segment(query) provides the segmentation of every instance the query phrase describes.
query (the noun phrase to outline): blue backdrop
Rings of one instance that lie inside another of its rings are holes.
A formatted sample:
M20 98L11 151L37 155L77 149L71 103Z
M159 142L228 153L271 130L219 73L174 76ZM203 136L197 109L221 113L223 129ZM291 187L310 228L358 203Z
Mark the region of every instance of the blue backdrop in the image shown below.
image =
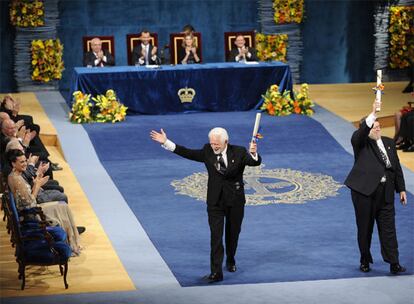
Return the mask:
M223 43L223 32L230 31L260 29L257 0L207 0L203 1L193 0L129 0L123 1L101 0L73 0L59 2L60 22L57 34L64 44L64 59L66 69L59 87L63 90L68 90L70 79L74 66L80 66L82 62L82 35L114 35L116 48L116 65L125 65L127 61L126 50L126 34L139 32L143 27L159 33L159 42L161 46L167 44L170 32L179 32L185 24L190 23L202 34L203 48L203 61L208 62L219 62L224 60ZM303 58L301 82L316 83L338 83L374 81L374 35L373 16L375 7L380 1L326 0L305 0L305 17L302 26L303 48ZM1 50L0 91L4 92L16 90L13 79L13 44L14 34L8 20L8 1L0 1L0 20L2 45Z

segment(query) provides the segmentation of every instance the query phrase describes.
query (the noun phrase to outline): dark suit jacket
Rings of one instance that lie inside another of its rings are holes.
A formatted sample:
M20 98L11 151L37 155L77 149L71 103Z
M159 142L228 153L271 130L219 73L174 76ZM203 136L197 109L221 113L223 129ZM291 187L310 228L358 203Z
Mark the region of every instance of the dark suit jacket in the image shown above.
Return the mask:
M391 168L387 170L385 164L381 157L380 152L375 140L373 140L368 137L370 130L364 119L358 130L354 132L351 141L354 152L355 161L354 165L345 181L345 185L355 191L367 196L373 194L380 182L381 178L385 175L387 179L385 193L387 202L394 202L394 191L398 192L405 191L405 184L403 174L395 146L394 142L391 138L385 137L381 137L385 147L389 159L391 163Z
M216 205L222 195L227 205L232 206L243 206L245 203L245 198L243 178L243 174L245 166L259 166L261 163L261 158L258 154L258 161L254 160L244 147L232 145L227 145L227 156L228 164L227 169L224 175L218 172L215 166L217 159L217 155L215 155L210 145L206 144L202 149L196 150L188 149L182 146L176 145L175 153L185 158L204 163L208 172L207 205Z
M239 54L239 51L237 47L234 47L230 52L227 59L228 62L235 62L236 60L236 56L240 55ZM251 53L251 57L249 59L246 55L246 61L257 61L258 59L256 54L256 50L253 48L249 47L249 52Z
M86 66L90 65L94 67L98 66L96 64L95 66L95 61L97 58L93 52L91 50L90 52L86 52L84 55L83 61L83 65ZM114 58L110 52L104 49L103 52L107 59L107 62L102 61L103 65L106 66L113 66L115 65Z
M135 65L136 63L139 64L139 59L142 55L142 47L141 43L138 43L134 48L132 54L132 64ZM149 48L147 56L148 56L147 61L148 59L149 64L153 65L161 63L157 53L157 57L156 60L152 60L151 57L151 53L153 49L153 45L149 44ZM145 59L144 62L142 65L145 65Z

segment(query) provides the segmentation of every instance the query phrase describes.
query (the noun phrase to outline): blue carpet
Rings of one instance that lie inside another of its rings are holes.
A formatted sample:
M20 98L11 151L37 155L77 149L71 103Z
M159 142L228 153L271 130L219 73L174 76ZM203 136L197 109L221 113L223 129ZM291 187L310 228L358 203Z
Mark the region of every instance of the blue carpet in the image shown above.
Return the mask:
M185 160L163 149L149 138L149 130L163 128L173 141L197 149L208 141L207 134L212 127L223 126L229 131L231 143L248 146L255 114L251 112L227 113L199 113L184 115L150 116L129 116L126 122L115 124L98 124L84 125L102 163L163 258L182 286L202 285L201 276L209 272L209 232L205 203L190 197L176 194L171 182L205 170L202 164ZM388 275L388 266L382 261L376 232L374 236L372 250L374 261L373 271L363 275L358 269L359 256L357 247L354 212L348 188L341 187L336 196L308 201L304 204L278 204L258 206L247 206L236 258L239 270L235 273L224 273L225 279L222 284L239 284L379 276ZM296 115L276 118L263 115L262 124L265 138L259 142L259 149L266 169L287 168L308 173L329 175L337 182L342 183L353 164L353 157L342 148L319 123L311 118ZM414 227L414 209L412 204L403 208L396 202L397 226L401 262L412 272L413 267L414 245L412 232ZM412 202L414 197L410 194L408 200Z

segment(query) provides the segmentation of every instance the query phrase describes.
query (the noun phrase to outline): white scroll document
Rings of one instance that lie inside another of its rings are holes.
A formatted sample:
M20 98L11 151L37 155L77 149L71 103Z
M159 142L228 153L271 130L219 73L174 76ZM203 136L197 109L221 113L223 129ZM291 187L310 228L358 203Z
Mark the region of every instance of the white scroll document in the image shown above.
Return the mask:
M380 84L381 86L382 80L382 70L377 70L377 78L376 101L377 102L381 103L381 100L382 90L379 89ZM381 109L380 104L376 109L377 112L381 111Z
M261 116L261 113L256 113L256 117L254 126L253 131L252 137L252 141L253 143L256 139L256 138L259 128Z

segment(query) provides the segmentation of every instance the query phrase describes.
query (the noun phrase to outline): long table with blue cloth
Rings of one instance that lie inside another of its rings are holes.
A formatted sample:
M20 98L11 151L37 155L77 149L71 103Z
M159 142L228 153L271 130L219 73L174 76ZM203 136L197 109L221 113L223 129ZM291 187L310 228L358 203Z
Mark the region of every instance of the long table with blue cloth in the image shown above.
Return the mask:
M93 68L75 67L71 84L71 96L76 90L94 96L105 93L108 89L113 89L122 103L128 107L128 111L138 114L160 114L194 112L211 111L219 112L232 111L243 111L257 109L262 103L262 96L271 85L277 84L281 92L288 90L292 91L292 78L289 66L281 62L252 63L214 63L153 67L137 66L126 66Z

